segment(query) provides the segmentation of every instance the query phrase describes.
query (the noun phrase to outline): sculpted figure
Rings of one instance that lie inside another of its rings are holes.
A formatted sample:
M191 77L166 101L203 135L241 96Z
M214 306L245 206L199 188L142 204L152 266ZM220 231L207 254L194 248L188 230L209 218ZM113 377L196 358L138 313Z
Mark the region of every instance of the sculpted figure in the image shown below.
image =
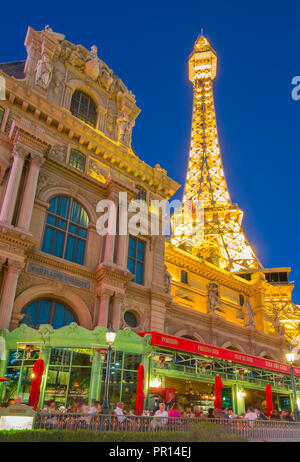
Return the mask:
M172 278L170 274L167 269L167 267L168 266L164 265L165 271L165 281L166 293L170 294L171 290L171 284Z
M125 134L128 128L130 123L128 117L124 114L123 114L117 119L118 131L118 141L120 142L124 141Z
M285 329L283 325L280 322L277 311L275 309L274 312L273 323L275 331L278 335L284 335L285 331Z
M215 311L218 301L218 289L216 284L214 283L209 283L208 288L208 293L207 295L208 299L207 303L208 307L208 313L215 313Z
M99 81L108 92L110 89L114 80L113 77L113 71L110 69L108 67L105 63L102 62L100 69Z
M254 328L255 328L255 323L254 316L250 303L250 302L248 297L245 303L244 302L244 307L246 311L246 326L248 326Z
M38 61L36 69L35 84L39 86L44 89L47 89L51 80L52 74L52 70L53 66L50 62L49 56L45 53L44 53L39 61Z
M72 48L72 44L70 44L69 48L68 52L69 58L68 56L69 63L73 66L77 67L81 69L83 68L85 64L84 62L83 51L78 44L73 50Z
M94 45L91 48L91 50L88 55L87 58L85 65L85 72L92 80L96 81L98 77L100 72L99 69L99 59L97 55L97 47L98 46Z

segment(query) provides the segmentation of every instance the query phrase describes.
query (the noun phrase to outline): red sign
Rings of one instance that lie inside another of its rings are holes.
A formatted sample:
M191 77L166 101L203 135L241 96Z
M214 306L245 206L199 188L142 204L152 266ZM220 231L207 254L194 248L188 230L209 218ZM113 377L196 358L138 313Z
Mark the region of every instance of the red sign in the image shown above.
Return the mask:
M151 344L157 346L178 350L195 354L204 355L235 362L241 364L245 364L249 366L261 368L283 373L290 374L290 370L289 365L275 361L238 352L221 348L211 345L205 344L195 341L156 332L145 332L138 335L143 336L147 334L152 334ZM300 376L300 368L294 368L295 375Z

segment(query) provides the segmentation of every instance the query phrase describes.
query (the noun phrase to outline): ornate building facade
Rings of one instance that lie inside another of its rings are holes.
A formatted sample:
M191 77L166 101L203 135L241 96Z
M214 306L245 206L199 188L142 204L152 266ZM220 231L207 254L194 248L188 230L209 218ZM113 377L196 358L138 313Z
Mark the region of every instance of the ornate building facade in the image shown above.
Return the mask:
M99 351L106 328L112 323L118 332L121 365L117 396L124 399L125 385L120 385L127 372L135 373L141 357L146 369L147 397L151 389L151 378L160 376L160 382L166 389L174 386L167 381L179 376L178 369L166 368L160 358L172 355L160 352L163 346L144 334L157 332L167 334L165 348L171 348L179 338L221 348L219 354L226 349L248 355L249 361L253 357L271 360L275 371L287 348L287 337L283 325L291 317L277 310L279 300L287 304L296 316L295 306L291 301L292 284L288 280L289 268L263 269L241 229L242 211L231 203L225 180L217 137L212 81L216 73L217 56L204 37L198 38L189 62L190 78L194 85L193 131L184 200L201 200L204 204L204 245L187 247L184 234L168 242L163 235L98 235L99 201L109 199L116 204L119 223L127 219L119 200L119 193L126 192L128 204L141 201L149 205L149 217L154 213L150 206L150 200L169 200L179 187L158 164L153 168L141 161L131 146L132 129L139 112L134 95L101 59L95 45L90 50L67 41L64 35L54 32L47 26L42 32L29 27L25 41L27 60L0 64L0 74L6 81L6 99L0 102L0 286L0 331L7 342L7 355L1 366L3 373L12 369L12 355L19 354L22 345L25 352L16 376L14 392L28 393L22 377L30 372L30 353L40 349L49 371L44 379L41 400L55 396L54 390L64 387L64 399L68 402L72 385L73 356L83 354L91 364L91 380L88 390L89 397L100 398L103 362ZM55 386L52 382L59 355L67 353L69 370ZM210 373L203 382L210 383L219 367L206 358L198 359L204 369L209 362ZM233 404L237 410L238 379L226 378L233 392ZM199 378L199 371L190 371L190 382ZM131 377L126 394L133 395L133 381ZM291 388L285 384L282 390L289 397ZM180 369L181 378L186 376L186 370ZM263 385L259 383L256 387L260 391Z

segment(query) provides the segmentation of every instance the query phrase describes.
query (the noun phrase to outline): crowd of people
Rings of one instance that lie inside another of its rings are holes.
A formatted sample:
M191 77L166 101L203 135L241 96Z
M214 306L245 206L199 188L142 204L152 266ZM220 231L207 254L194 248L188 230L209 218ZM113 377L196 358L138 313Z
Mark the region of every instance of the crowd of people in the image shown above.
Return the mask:
M260 407L248 407L246 412L241 415L236 415L231 407L227 408L223 406L219 408L210 408L205 413L202 408L197 405L184 407L180 404L176 405L176 403L168 404L155 400L152 411L145 411L143 415L150 418L150 429L154 430L164 426L168 423L173 422L178 418L186 419L188 418L212 420L215 419L243 419L252 421L259 420L294 421L294 415L287 410L279 411L275 409L272 410L271 414L268 418ZM88 424L91 420L89 417L98 416L104 414L100 401L92 400L89 403L77 401L73 401L71 405L66 408L57 404L54 399L50 399L40 411L49 414L63 413L70 414L85 414L81 418ZM130 421L130 418L135 415L134 410L124 411L124 403L121 401L108 413L116 416L118 423L123 424ZM8 405L23 403L22 398L18 396L9 401Z

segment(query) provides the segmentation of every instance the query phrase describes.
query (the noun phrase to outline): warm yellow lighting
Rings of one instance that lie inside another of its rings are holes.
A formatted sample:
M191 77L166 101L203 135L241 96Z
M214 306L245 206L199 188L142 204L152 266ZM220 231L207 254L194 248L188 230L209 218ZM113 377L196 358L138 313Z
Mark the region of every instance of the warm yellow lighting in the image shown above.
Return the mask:
M116 337L116 333L114 329L112 323L111 325L108 329L106 333L106 337L107 343L109 346L113 345L114 342Z
M293 363L295 358L295 354L293 352L290 352L286 353L286 358L289 363Z
M238 400L242 400L246 395L246 393L240 390L240 391L237 392L237 398Z
M194 98L192 128L188 167L183 198L183 205L192 204L194 210L198 203L204 208L204 216L203 225L199 226L199 221L195 215L191 213L191 219L182 223L176 220L176 214L173 215L171 244L182 247L187 251L224 269L234 271L251 268L257 268L261 266L252 248L248 243L241 227L243 212L232 204L225 179L217 131L213 92L213 80L216 76L217 62L217 55L205 37L200 36L195 43L194 49L189 59L189 79L193 84Z
M150 383L150 388L160 388L162 384L162 382L159 378L155 378L151 380Z
M156 361L159 361L168 362L172 361L172 358L166 355L156 355L152 358Z

